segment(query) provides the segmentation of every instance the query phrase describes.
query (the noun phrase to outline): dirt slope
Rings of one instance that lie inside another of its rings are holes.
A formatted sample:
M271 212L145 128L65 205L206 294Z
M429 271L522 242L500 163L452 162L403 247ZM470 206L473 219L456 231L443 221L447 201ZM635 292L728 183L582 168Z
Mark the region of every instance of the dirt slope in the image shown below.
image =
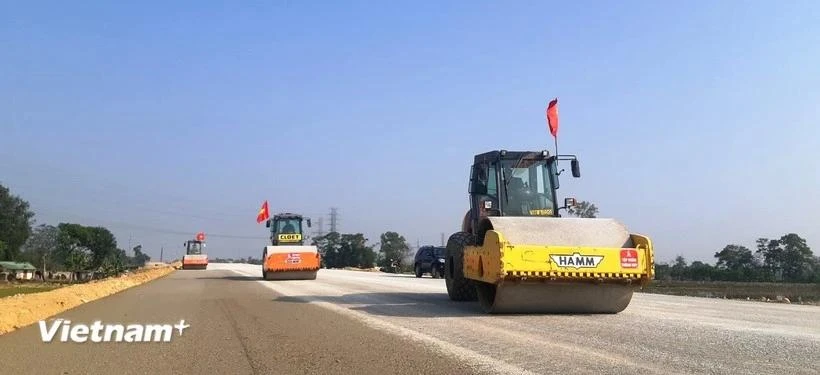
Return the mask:
M140 271L118 277L65 287L42 293L13 296L0 299L0 335L28 325L88 302L102 298L167 275L175 270L171 267L159 267Z

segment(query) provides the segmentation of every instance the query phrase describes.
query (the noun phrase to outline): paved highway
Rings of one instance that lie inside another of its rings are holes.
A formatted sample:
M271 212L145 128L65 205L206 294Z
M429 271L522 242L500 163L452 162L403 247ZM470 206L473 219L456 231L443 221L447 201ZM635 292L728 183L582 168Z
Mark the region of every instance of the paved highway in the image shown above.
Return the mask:
M50 372L108 372L129 361L132 372L301 373L469 374L474 373L521 374L569 373L574 374L816 374L820 372L820 313L819 307L642 294L637 293L628 309L617 315L488 316L479 312L476 303L453 303L447 297L443 280L390 274L323 269L314 281L261 281L259 265L213 264L208 271L179 271L166 278L75 309L64 315L89 323L94 320L174 323L184 317L191 325L190 332L168 344L42 344L36 326L0 337L0 361L6 369L26 372L39 364Z

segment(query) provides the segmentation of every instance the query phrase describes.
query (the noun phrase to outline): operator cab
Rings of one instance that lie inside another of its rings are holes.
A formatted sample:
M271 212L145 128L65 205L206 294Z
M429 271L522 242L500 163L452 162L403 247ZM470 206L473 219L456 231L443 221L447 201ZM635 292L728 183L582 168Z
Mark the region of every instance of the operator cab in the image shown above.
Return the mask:
M289 213L281 213L276 215L271 219L267 220L266 225L271 231L271 239L273 246L282 243L303 245L303 221L307 221L307 226L311 228L311 220L308 218L303 218L301 215Z
M469 188L471 208L468 219L471 227L475 229L481 217L492 216L530 216L559 217L558 210L574 206L574 199L567 198L563 207L558 206L556 191L559 185L558 178L561 172L557 168L557 160L571 160L572 177L581 177L577 159L571 155L556 157L545 151L538 152L497 150L476 155L471 170L470 184Z
M198 255L202 254L202 250L204 246L202 241L190 240L186 242L186 254L189 255Z

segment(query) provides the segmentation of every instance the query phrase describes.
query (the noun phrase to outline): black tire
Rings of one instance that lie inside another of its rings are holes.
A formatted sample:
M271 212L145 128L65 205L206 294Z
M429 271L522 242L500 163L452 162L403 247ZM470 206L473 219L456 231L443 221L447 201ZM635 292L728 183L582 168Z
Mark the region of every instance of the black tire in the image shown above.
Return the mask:
M433 265L431 268L431 277L435 279L440 277L439 269L437 266Z
M417 278L421 278L423 274L420 264L416 263L414 269L415 277Z
M446 248L444 273L448 295L451 300L456 301L477 301L477 294L475 286L473 282L465 277L463 273L463 251L465 246L474 244L475 239L472 234L465 232L457 232L449 237Z

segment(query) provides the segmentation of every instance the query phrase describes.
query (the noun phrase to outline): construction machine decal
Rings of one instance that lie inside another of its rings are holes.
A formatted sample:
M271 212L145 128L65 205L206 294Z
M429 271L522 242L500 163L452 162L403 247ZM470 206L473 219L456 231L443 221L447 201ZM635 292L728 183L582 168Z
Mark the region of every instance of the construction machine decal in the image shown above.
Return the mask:
M279 241L286 242L297 242L302 240L302 235L300 234L279 234L278 237L277 237Z
M559 267L580 269L581 268L597 268L598 266L604 258L604 256L596 255L583 255L577 252L570 254L551 254L550 257L555 264Z
M534 210L529 210L529 214L535 216L552 216L553 214L553 210L551 209L532 209Z
M289 253L285 261L285 263L290 264L297 264L301 263L301 255L298 253Z
M622 249L620 252L621 268L638 268L638 253L636 249Z

